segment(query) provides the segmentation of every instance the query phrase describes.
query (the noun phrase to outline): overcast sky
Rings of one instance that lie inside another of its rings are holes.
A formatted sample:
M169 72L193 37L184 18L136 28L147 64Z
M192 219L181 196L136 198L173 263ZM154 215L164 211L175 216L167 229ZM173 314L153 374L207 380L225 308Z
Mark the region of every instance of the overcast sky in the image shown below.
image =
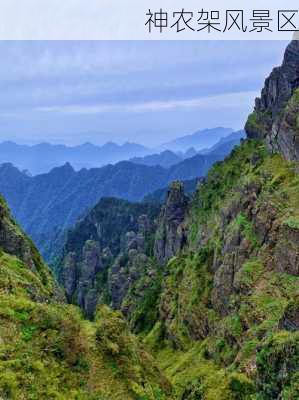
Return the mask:
M61 42L0 42L0 141L11 140L23 143L53 142L73 145L89 141L98 144L108 141L123 142L132 141L150 146L154 146L200 129L220 126L242 128L266 77L273 67L280 64L286 44L282 42L212 42L194 41L168 42L164 41L132 42Z

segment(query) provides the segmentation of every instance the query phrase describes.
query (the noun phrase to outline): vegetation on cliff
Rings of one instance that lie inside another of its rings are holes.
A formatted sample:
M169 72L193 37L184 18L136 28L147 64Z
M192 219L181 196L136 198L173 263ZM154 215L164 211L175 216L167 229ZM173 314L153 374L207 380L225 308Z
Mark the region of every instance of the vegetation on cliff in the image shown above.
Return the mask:
M248 141L234 151L230 157L210 170L206 183L201 186L192 200L186 224L190 227L188 245L165 266L166 277L160 294L159 317L152 331L146 336L145 341L154 351L163 368L175 387L179 399L277 399L296 399L299 394L294 380L298 371L298 322L299 311L297 307L299 292L299 231L296 223L299 213L299 180L295 164L287 162L280 156L269 154L262 142ZM286 361L282 356L282 348L290 353ZM286 311L293 304L292 313ZM283 372L283 379L275 378Z

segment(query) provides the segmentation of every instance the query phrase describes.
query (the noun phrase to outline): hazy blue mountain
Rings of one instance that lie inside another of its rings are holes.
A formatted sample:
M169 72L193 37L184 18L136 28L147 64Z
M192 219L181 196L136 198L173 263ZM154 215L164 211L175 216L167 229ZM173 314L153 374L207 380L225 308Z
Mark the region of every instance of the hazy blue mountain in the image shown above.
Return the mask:
M168 168L177 163L196 154L198 150L208 149L213 146L221 139L226 137L232 133L232 129L224 128L216 128L199 131L191 135L185 136L165 144L160 148L153 151L141 145L133 143L127 143L120 145L110 142L100 146L89 143L71 147L63 145L55 145L47 143L42 143L35 145L22 145L8 141L0 143L0 163L11 163L21 170L27 171L27 175L35 175L49 172L54 168L70 163L76 171L85 168L99 168L108 164L114 164L121 161L130 160L135 163L151 166L159 165L165 168Z
M205 149L200 151L199 153L202 154L208 154L215 153L215 152L219 154L228 154L232 148L240 143L240 141L246 137L246 134L244 130L239 130L241 131L234 132L229 135L225 137L220 139L215 145L210 148Z
M192 147L190 148L184 153L183 154L184 159L190 158L194 156L198 153L195 149L196 148ZM178 154L180 154L179 152Z
M110 142L102 146L97 146L90 143L86 143L78 146L70 147L63 145L55 145L47 143L43 143L31 146L25 145L20 145L13 142L4 142L0 144L0 163L4 163L8 162L13 164L22 170L27 170L34 175L47 172L56 167L63 165L68 162L77 170L84 168L90 168L99 167L111 163L116 163L123 160L127 160L133 157L147 155L150 151L142 145L131 143L127 143L120 145Z
M239 144L242 138L245 138L245 131L241 130L236 132L233 132L224 137L222 137L212 146L199 151L196 151L194 147L188 148L185 152L181 151L175 152L170 150L166 150L160 153L155 154L151 154L143 157L135 157L129 160L133 163L151 166L155 166L159 165L165 168L168 168L184 160L194 157L198 154L225 155L229 153L234 146ZM213 136L215 133L208 132ZM171 146L173 144L168 144Z
M166 150L161 153L157 154L153 154L143 157L135 157L129 160L134 163L139 164L150 166L157 166L157 165L161 166L165 168L168 168L184 160L184 157L173 152L169 150Z
M180 151L184 152L188 150L193 147L197 151L204 149L209 148L216 144L220 139L225 137L229 135L234 131L230 128L217 127L217 128L201 130L194 133L190 135L184 136L170 142L166 143L161 146L161 151L167 149L175 152Z

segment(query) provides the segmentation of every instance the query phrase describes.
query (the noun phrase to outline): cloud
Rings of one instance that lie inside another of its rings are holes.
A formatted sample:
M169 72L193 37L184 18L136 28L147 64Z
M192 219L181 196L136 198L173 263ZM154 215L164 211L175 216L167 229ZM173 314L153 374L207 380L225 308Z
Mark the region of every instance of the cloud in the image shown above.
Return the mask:
M67 142L74 140L78 143L90 140L90 132L102 132L101 141L113 139L120 142L127 140L142 142L158 142L162 137L169 140L185 132L215 125L241 126L252 106L265 78L273 66L278 65L282 58L284 43L274 42L243 43L237 42L124 42L0 42L1 63L0 68L0 140L14 137L30 142L46 141ZM98 140L95 133L94 141Z
M246 92L229 93L213 96L182 100L151 101L142 103L124 104L109 104L75 105L40 107L35 108L35 111L46 113L77 114L75 115L88 115L104 113L142 113L153 112L172 111L178 109L191 109L198 108L203 110L206 109L211 109L220 107L225 110L226 108L239 107L240 102L244 101L248 102L248 98L254 98L259 94L255 91L244 91Z

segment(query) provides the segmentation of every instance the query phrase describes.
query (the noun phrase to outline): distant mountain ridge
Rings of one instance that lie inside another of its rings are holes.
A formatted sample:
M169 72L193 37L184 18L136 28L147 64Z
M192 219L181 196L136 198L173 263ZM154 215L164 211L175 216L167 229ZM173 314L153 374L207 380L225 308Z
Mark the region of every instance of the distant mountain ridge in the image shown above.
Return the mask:
M227 136L220 139L216 144L209 148L202 150L197 153L202 154L209 154L213 152L218 152L216 153L223 154L223 153L227 154L229 153L228 149L230 148L232 149L234 145L235 145L239 144L241 140L246 138L246 135L245 130L238 130L240 131L233 132Z
M166 150L162 152L161 153L148 155L144 157L135 157L129 160L132 162L136 164L140 164L150 166L154 166L159 165L165 168L168 168L184 160L184 157L181 156L169 150Z
M228 128L219 127L210 129L200 130L192 134L181 137L172 141L166 143L159 147L160 151L166 150L167 149L173 151L180 151L184 152L192 148L198 151L203 149L212 147L214 145L221 139L233 133L233 128Z
M30 146L17 144L13 142L7 141L0 143L0 163L10 162L16 166L21 170L28 170L31 174L35 175L48 172L55 167L63 165L68 162L77 170L84 168L100 167L112 163L116 163L123 160L127 160L133 157L140 156L144 156L150 153L150 150L141 145L133 143L126 143L119 145L112 142L108 142L102 146L98 146L90 143L86 143L81 145L72 147L64 145L56 145L48 143L42 143Z
M198 154L210 154L215 153L225 155L229 154L232 148L240 143L241 139L244 139L246 136L244 129L239 131L230 133L229 135L223 137L218 141L211 147L202 150L196 151L194 147L190 147L185 151L177 151L165 150L161 152L156 154L152 154L142 157L135 157L129 160L137 164L141 164L151 166L155 166L159 165L165 168L168 168L182 161L195 156ZM210 140L214 140L213 138Z
M91 143L86 143L73 147L60 144L41 143L36 145L23 145L8 141L0 143L0 163L11 163L21 170L27 171L27 175L36 175L49 172L54 168L69 163L77 170L84 168L99 168L103 166L133 159L132 162L141 163L147 165L160 165L166 168L171 166L195 155L198 150L211 147L224 137L231 133L233 129L217 128L195 132L195 133L181 138L162 146L162 149L151 149L139 144L127 142L121 145L112 142L108 142L101 146L95 145Z

